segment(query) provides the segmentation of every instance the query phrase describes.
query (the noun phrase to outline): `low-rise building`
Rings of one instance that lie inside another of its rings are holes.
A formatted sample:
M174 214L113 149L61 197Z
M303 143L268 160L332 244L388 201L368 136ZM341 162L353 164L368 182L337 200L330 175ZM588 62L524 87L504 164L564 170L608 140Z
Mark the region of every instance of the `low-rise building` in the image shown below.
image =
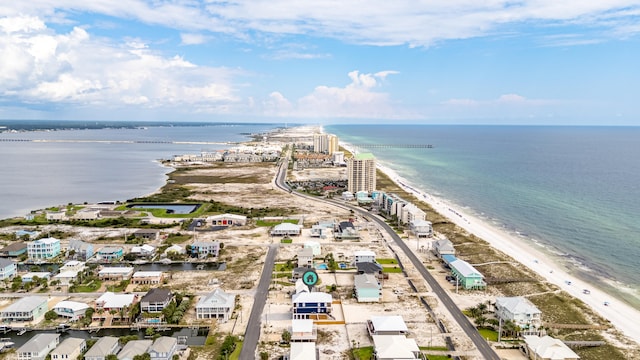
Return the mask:
M384 275L382 265L375 262L356 262L357 274L367 274L374 275L376 278L381 279L385 278L385 273Z
M281 237L290 236L299 236L301 233L301 227L300 225L284 222L275 226L270 232L270 236L283 236Z
M232 314L235 307L235 301L236 295L227 293L218 288L207 295L201 297L196 305L196 317L199 319L219 319L224 322L228 321Z
M130 251L131 254L133 254L138 257L148 257L152 256L155 252L156 248L152 246L147 244L144 244L140 246L133 246Z
M529 359L544 360L577 360L581 358L568 347L568 346L558 339L553 338L549 336L545 336L541 337L532 335L530 336L524 336L526 346L525 348L525 352Z
M412 232L416 237L421 238L430 237L433 235L433 231L432 222L425 220L415 220L410 223L410 228Z
M140 307L142 312L156 313L160 313L170 303L173 298L173 294L169 289L161 288L153 288L142 297L140 301Z
M76 359L85 351L87 347L85 339L69 337L64 340L53 350L50 353L51 360L61 360Z
M151 340L134 340L127 342L117 355L118 360L133 360L135 356L145 354L149 349L154 342Z
M120 351L121 347L118 338L110 336L106 336L104 337L100 337L94 345L86 352L84 356L84 360L106 360L107 355L116 354Z
M66 211L50 211L46 212L45 217L47 221L64 221L68 219L66 213Z
M132 309L132 307L138 300L138 296L134 294L115 294L112 292L106 292L98 298L95 303L96 312L94 312L92 319L94 321L105 321L108 317L110 318L121 321L128 319L130 315L128 310ZM114 314L109 314L113 310Z
M221 214L217 215L210 216L206 218L206 222L211 224L213 226L242 226L246 225L247 221L247 217L242 215L230 214Z
M19 299L10 305L0 311L0 322L4 323L33 321L43 316L49 310L48 305L47 298L42 296L28 296Z
M69 301L65 300L57 303L52 309L60 316L68 318L71 321L76 321L84 317L87 309L91 306L84 303L73 301Z
M107 262L118 261L123 257L124 251L123 247L113 246L108 246L100 249L96 254L96 260L103 262Z
M320 292L300 292L292 295L293 309L293 319L325 319L332 311L332 298L331 294Z
M486 284L484 280L484 276L471 265L463 260L457 259L449 264L451 269L452 275L464 289L482 289L486 287Z
M151 360L171 360L173 356L177 350L177 339L173 337L161 336L155 340L147 351L150 354Z
M27 251L29 259L50 259L55 257L59 255L61 251L60 240L55 238L42 238L27 243Z
M318 360L318 355L316 350L316 346L315 342L294 342L290 344L290 352L288 360Z
M118 281L127 280L131 278L133 274L134 268L132 267L103 267L98 273L99 279L107 281L111 280L112 281Z
M143 285L154 285L161 284L163 280L163 273L160 271L137 271L132 275L131 282L132 284Z
M80 260L85 261L89 259L94 256L94 249L93 244L79 240L73 239L69 241L68 250L69 252L73 251L73 258Z
M371 320L367 320L367 330L371 336L376 335L404 335L408 334L408 329L402 317L395 315L390 316L372 316Z
M376 360L405 360L420 359L420 350L415 340L406 338L405 335L372 335L374 346Z
M191 256L200 258L215 257L219 256L220 247L220 243L216 241L195 241L191 246Z
M445 255L455 255L455 249L452 242L449 240L445 238L446 239L440 239L433 242L433 251L436 256L440 258L441 258Z
M376 262L376 256L375 252L368 250L360 250L354 252L354 263L367 262Z
M4 258L0 258L0 280L5 280L5 279L9 280L16 276L17 272L17 264L13 261L9 259Z
M292 322L290 334L291 334L291 341L294 342L312 341L315 342L317 338L317 329L315 325L313 320L309 319L293 319Z
M320 256L321 254L321 245L319 242L315 241L306 241L304 244L304 248L308 248L312 249L313 255L314 256Z
M371 274L360 274L354 276L354 282L355 288L354 290L356 298L358 302L379 302L381 298L382 294L382 287L377 277Z
M524 297L497 297L495 305L496 312L496 316L503 321L510 321L521 328L525 332L534 331L542 326L541 312L531 301Z
M18 360L44 360L49 353L58 346L60 334L41 333L34 336L17 350L16 353Z
M304 248L297 251L297 266L300 267L311 267L313 264L313 257L314 259L313 250L310 248Z
M47 281L51 279L51 273L49 272L30 272L23 274L21 277L23 283L26 283L31 282L35 280L42 279L46 279Z
M14 242L0 249L0 257L18 257L22 255L27 253L27 244L24 242Z
M149 229L142 229L135 231L133 235L137 239L142 239L152 241L158 240L160 235L160 234L159 230Z

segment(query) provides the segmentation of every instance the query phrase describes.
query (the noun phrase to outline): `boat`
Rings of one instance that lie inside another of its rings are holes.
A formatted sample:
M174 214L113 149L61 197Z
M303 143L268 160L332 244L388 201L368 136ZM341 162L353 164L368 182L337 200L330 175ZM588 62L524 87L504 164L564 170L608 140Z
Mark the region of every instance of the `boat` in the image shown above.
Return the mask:
M18 329L18 331L17 335L20 336L26 333L29 330L26 328L20 328L22 329Z
M63 323L64 324L59 324L56 329L57 334L58 333L62 333L68 331L71 327L70 325Z
M0 338L0 352L3 352L8 350L12 348L16 344L10 340L12 339L10 338Z
M13 329L9 326L7 325L3 325L1 326L0 327L0 332L2 332L3 334L7 334L6 333L11 331Z

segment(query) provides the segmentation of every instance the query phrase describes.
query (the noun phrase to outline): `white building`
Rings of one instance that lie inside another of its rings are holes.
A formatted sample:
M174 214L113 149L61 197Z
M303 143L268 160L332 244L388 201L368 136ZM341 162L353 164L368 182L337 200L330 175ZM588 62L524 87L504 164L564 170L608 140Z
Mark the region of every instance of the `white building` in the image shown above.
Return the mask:
M247 217L242 215L232 214L222 214L210 216L206 218L206 222L211 224L213 226L242 226L246 225L247 221Z
M69 318L70 321L76 321L85 316L86 311L90 306L84 303L73 301L69 301L65 300L59 302L54 306L52 310L56 312L60 316L64 317Z
M576 353L572 351L569 347L560 340L547 336L542 337L536 336L524 336L526 347L526 353L530 359L543 360L576 360L580 358Z
M301 226L299 225L286 222L278 224L270 231L271 236L296 236L300 235L301 231Z
M496 316L504 321L511 321L516 325L526 332L528 330L536 330L542 326L541 312L531 301L524 297L497 297L495 305L496 312Z
M319 242L313 241L306 241L304 244L304 248L311 248L313 253L313 256L320 256L321 254L321 245Z
M132 267L104 267L99 271L98 275L101 280L112 280L119 281L126 280L130 279L133 274L134 268Z
M371 319L367 321L367 329L370 335L404 335L408 334L408 329L402 317L395 315L390 316L372 316Z
M306 248L300 249L297 253L297 266L300 267L311 267L313 264L313 257L314 259L313 249L304 247Z
M173 356L177 351L177 338L165 336L161 336L155 340L147 352L151 355L151 360L171 360Z
M220 319L224 322L228 321L232 314L233 310L235 307L235 301L236 295L227 293L218 288L207 295L201 297L196 305L196 317L199 319Z
M416 237L430 237L433 235L433 231L432 224L430 221L422 220L415 220L411 222L410 223L410 228L413 233Z
M363 262L376 262L376 256L375 252L368 250L360 250L354 252L354 263Z
M420 350L414 339L409 339L404 335L372 335L377 360L406 360L419 359Z
M59 255L61 251L60 240L55 238L44 238L32 241L27 243L27 251L29 259L50 259Z
M17 264L13 261L9 259L1 258L0 259L0 280L11 279L17 274Z
M316 350L316 346L315 342L292 342L290 345L290 354L288 358L290 360L316 360L317 358Z
M153 343L153 340L134 340L127 342L117 355L118 360L133 360L136 355L142 355L146 353Z
M29 296L18 299L10 305L0 311L0 322L4 323L19 322L26 322L36 320L45 314L49 310L47 298L42 296Z

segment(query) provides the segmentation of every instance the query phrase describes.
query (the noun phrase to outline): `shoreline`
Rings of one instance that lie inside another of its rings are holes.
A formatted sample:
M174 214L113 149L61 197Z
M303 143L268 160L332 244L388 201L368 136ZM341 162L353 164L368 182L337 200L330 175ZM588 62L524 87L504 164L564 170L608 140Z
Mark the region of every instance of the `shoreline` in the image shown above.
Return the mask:
M560 262L555 261L541 249L537 249L535 244L529 243L525 239L509 233L466 211L450 203L446 199L432 195L417 188L390 168L377 162L376 167L391 179L394 183L407 192L413 194L416 198L432 207L435 212L448 219L457 226L487 242L493 248L506 254L521 264L575 298L580 300L588 306L597 314L607 320L627 337L640 344L640 327L636 324L640 323L640 311L610 295L604 291L566 271ZM344 148L351 152L355 153L353 147L349 144L343 144ZM590 290L590 294L583 294L584 289Z

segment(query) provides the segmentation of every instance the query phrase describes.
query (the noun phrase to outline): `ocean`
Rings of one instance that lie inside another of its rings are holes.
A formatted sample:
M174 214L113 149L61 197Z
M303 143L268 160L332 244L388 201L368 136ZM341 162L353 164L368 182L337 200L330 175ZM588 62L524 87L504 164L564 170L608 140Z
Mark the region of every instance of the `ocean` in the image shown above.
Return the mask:
M158 160L169 159L174 155L198 153L226 149L234 146L223 144L193 144L193 142L239 142L251 140L248 134L262 133L276 128L280 125L268 124L203 124L188 126L159 126L73 130L10 132L0 133L0 204L0 218L23 216L32 210L73 203L125 200L154 192L164 185L170 168L162 166Z
M380 163L393 170L413 187L445 199L488 222L541 248L554 260L565 265L570 273L590 282L640 310L640 283L637 276L640 266L640 166L640 127L563 127L529 126L361 125L331 125L323 127L325 132L336 134L341 141L354 145L359 152L372 152ZM433 147L408 148L401 145L428 145ZM371 147L371 145L393 145L388 147Z

